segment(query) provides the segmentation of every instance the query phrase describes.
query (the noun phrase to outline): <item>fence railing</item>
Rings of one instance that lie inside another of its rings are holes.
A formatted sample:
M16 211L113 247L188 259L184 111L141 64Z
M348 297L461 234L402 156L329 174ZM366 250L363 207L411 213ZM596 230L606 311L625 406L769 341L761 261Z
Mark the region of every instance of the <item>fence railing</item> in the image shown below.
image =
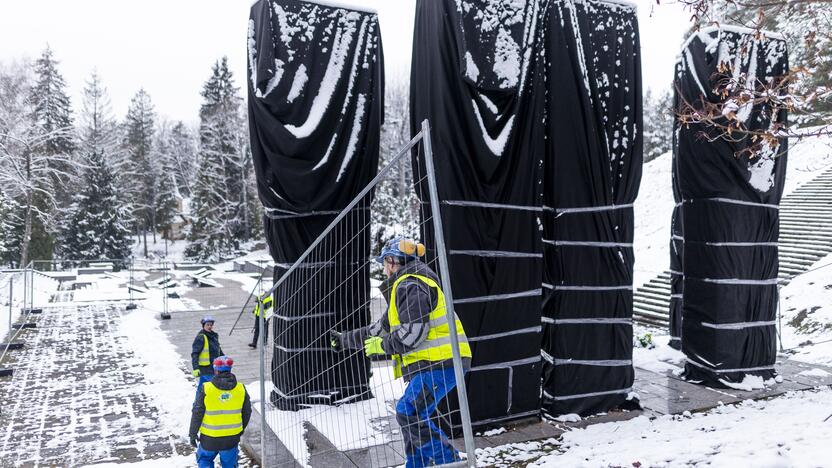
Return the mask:
M282 459L266 459L275 447L266 447L265 434L260 442L263 466L291 466L295 463L313 464L332 451L344 452L361 466L387 466L403 464L402 457L422 458L422 465L475 465L475 453L458 335L450 331L445 338L452 349L451 363L431 366L429 370L418 377L430 380L407 390L394 371L402 361L370 360L366 355L380 352L363 341L369 336L395 333L397 324L371 325L384 319L373 316L372 273L380 274L380 266L373 262L370 236L393 191L402 206L415 207L419 221L412 226L388 226L387 234L420 240L428 230L436 233L437 245L428 247L421 276L438 272L439 279L432 280L444 296L444 317L431 321L431 328L443 320L447 330L457 330L434 173L429 124L425 121L419 134L400 150L330 223L297 260L281 269L274 285L266 292L274 298L274 311L270 320L273 333L269 340L260 334L260 413L262 427L270 427L285 448ZM461 461L451 444L461 430L467 460ZM310 451L306 441L322 435L333 446ZM361 449L381 445L374 458L361 458ZM429 311L399 310L397 317L426 315ZM274 222L296 223L303 219L283 216ZM423 164L413 164L411 152L415 147ZM265 327L267 318L261 313L259 326ZM410 188L407 193L401 193L402 186ZM461 427L452 425L455 420L461 421ZM428 193L415 193L426 188Z

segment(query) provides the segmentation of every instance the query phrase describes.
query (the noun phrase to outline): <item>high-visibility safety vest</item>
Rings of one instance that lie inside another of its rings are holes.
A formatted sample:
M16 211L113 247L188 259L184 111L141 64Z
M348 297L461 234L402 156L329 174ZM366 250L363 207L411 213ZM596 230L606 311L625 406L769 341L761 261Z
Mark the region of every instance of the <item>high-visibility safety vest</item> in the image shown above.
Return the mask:
M446 316L446 307L445 296L438 284L430 277L414 274L404 274L393 283L388 310L388 318L390 326L390 333L394 333L401 325L397 309L396 290L401 282L410 277L420 280L436 291L438 297L436 307L429 313L429 332L427 338L418 346L406 354L394 356L394 376L397 378L402 376L402 367L412 364L419 361L438 362L452 359L453 355L449 327ZM460 357L472 358L472 353L462 324L458 318L455 321L455 329L459 344Z
M272 309L273 303L273 299L272 295L268 295L264 297L259 299L256 304L253 312L256 317L260 317L260 313L261 309L260 307L262 302L263 308L267 312Z
M198 357L198 362L199 366L211 366L212 364L210 358L209 348L209 344L207 336L203 332L203 347Z
M242 410L245 399L245 389L242 383L238 383L232 390L220 390L211 382L206 382L203 386L205 394L204 400L205 411L200 428L200 433L212 437L220 437L233 436L243 432Z

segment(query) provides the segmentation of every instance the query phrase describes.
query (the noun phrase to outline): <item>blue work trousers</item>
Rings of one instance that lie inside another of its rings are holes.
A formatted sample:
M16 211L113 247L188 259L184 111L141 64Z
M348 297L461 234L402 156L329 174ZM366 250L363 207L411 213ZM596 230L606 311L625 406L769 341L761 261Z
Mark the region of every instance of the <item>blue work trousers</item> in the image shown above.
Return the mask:
M208 382L212 380L214 375L212 374L208 374L210 375L201 375L199 376L198 385L196 391L195 398L194 402L195 402L201 388L203 387L204 383Z
M440 369L421 372L413 376L396 406L396 416L404 440L406 456L406 468L418 468L449 463L459 459L457 453L444 433L437 423L437 417L431 418L437 409L437 405L456 385L453 367L446 369Z
M239 449L236 445L230 449L218 451L208 451L203 449L201 443L196 452L197 463L199 468L214 468L214 460L218 454L219 455L222 468L237 468L238 464L237 462Z

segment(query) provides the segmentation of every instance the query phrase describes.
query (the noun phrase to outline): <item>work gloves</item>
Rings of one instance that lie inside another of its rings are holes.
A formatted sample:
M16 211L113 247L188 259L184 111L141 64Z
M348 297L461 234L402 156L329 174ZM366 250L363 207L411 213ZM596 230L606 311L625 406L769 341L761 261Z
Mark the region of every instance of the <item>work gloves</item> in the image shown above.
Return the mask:
M196 436L195 435L191 435L193 436L190 436L190 445L195 448L198 446L198 441Z
M382 346L383 338L376 336L371 336L364 340L364 351L367 356L382 355L386 354ZM329 337L330 341L330 346L332 350L338 352L343 351L344 347L343 338L343 334L335 331L330 331Z
M195 378L199 378L200 376L200 371L199 369L195 369L194 371L193 369L192 376Z
M342 333L334 331L330 331L330 345L333 351L339 352L343 350L342 343Z
M364 342L364 351L367 356L382 355L386 354L382 347L383 338L377 336L373 336L368 338Z

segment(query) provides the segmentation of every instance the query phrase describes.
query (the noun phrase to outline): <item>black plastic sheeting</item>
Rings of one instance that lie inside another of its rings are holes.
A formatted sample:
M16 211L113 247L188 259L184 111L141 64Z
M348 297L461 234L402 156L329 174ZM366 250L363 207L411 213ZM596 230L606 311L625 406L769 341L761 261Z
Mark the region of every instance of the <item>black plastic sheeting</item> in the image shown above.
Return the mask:
M539 413L542 392L544 414L603 412L624 402L632 387L632 208L641 176L641 84L637 25L633 8L618 2L529 1L525 2L421 1L417 3L411 82L411 122L431 119L438 181L456 309L473 344L473 370L468 374L469 400L475 427Z
M281 277L338 214L376 174L379 154L379 136L383 115L383 57L377 14L291 0L259 0L252 6L249 27L248 95L251 144L259 195L266 212L265 233L275 265L275 280ZM353 328L369 324L367 269L366 260L371 254L368 228L346 245L324 244L309 261L328 262L296 270L276 294L275 303L283 306L273 321L275 344L271 370L276 389L270 399L281 408L292 409L299 403L329 403L348 398L369 396L369 363L362 354L346 359L329 351L326 331L338 323L338 328ZM351 239L367 222L370 214L356 210L339 228L341 239ZM307 281L314 272L339 291L334 294L316 280Z
M632 362L633 204L640 184L642 164L641 74L639 36L635 8L618 2L578 1L551 2L546 21L547 87L549 92L546 123L547 137L544 165L544 248L545 255L543 371L543 414L549 417L567 413L592 414L627 405L634 378Z
M543 107L546 92L535 49L536 22L540 19L539 2L484 2L445 0L418 0L416 10L411 73L411 120L415 136L423 119L430 119L442 215L456 312L463 323L473 351L472 369L466 377L473 426L479 426L539 414L542 250L537 218L540 212L540 167L543 151ZM425 234L429 246L435 245L431 224Z
M775 376L776 340L776 317L778 297L778 205L782 195L786 166L786 140L774 147L766 145L754 149L751 137L716 138L719 131L712 126L677 124L676 170L682 202L681 208L684 242L682 262L684 277L681 333L682 349L686 356L685 379L719 387L730 386L751 375L769 379ZM703 98L713 104L725 99L715 92L722 81L733 76L744 86L749 85L759 90L788 72L788 61L785 42L779 38L731 27L713 27L694 34L683 48L675 82L677 103L697 103ZM751 130L769 129L774 122L786 124L786 111L775 112L767 105L747 104L735 108L737 117Z

